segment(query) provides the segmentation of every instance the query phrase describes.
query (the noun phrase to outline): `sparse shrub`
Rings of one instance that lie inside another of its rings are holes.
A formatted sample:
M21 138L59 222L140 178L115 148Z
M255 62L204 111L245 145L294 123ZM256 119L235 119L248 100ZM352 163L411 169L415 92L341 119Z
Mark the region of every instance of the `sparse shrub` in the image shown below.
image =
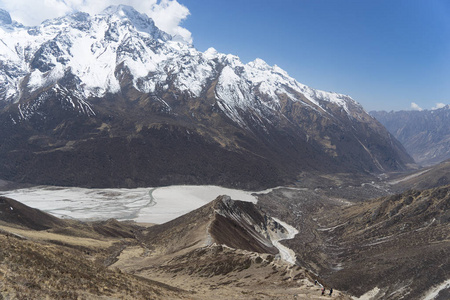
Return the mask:
M395 202L399 201L402 197L402 194L396 194L391 196L387 199L391 202Z
M415 199L411 196L408 196L404 201L405 206L406 205L410 205L413 201Z
M250 268L251 264L252 266L252 261L249 259L248 259L242 264L242 268L239 270L242 270Z

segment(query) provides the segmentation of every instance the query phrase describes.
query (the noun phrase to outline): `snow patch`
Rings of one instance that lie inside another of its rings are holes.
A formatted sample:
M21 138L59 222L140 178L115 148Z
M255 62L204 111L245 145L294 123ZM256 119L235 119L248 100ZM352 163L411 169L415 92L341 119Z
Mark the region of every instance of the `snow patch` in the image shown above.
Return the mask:
M376 287L375 288L369 291L362 295L363 296L357 297L353 296L352 299L355 300L371 300L375 298L379 293L380 292L380 288Z
M436 298L440 292L441 291L446 289L450 289L450 278L439 285L435 287L434 287L426 293L423 299L424 300L432 300Z
M38 70L34 70L30 75L28 82L28 88L32 91L33 91L44 85L45 81L43 74L43 73Z
M287 232L286 236L277 238L272 240L273 245L279 250L281 258L282 259L292 264L295 264L296 260L295 256L295 252L289 248L281 244L280 241L294 238L297 233L298 235L298 230L296 229L292 226L276 218L272 217L272 218L287 230Z

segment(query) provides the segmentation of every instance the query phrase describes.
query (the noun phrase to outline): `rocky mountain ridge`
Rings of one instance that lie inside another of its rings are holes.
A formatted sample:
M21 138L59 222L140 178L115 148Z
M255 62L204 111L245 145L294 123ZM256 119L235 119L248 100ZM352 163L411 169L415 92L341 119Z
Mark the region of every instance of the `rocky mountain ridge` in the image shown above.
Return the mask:
M244 64L236 56L219 53L211 48L203 53L159 30L148 17L127 6L114 6L95 16L80 12L44 22L39 26L29 28L10 21L1 24L0 64L0 152L5 167L0 173L2 179L45 184L92 186L120 186L125 187L189 183L217 184L249 188L271 186L295 180L300 171L355 172L373 173L406 169L412 161L398 142L355 101L348 96L316 90L299 83L279 67L269 66L260 59Z
M261 253L268 253L274 255L279 254L279 250L274 246L272 240L275 237L288 237L286 228L256 207L253 203L233 200L228 196L219 196L216 200L196 210L167 223L149 228L148 232L144 239L147 241L148 247L157 253L175 253L189 248L215 244L225 245L232 248Z

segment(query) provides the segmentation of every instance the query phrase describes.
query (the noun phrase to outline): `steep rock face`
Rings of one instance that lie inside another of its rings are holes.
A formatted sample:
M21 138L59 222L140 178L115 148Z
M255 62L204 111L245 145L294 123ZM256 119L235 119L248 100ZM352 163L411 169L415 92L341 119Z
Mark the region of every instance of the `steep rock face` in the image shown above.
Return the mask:
M275 232L282 234L286 232L285 228L264 213L252 203L232 200L228 197L222 197L221 201L217 201L215 208L216 215L214 220L209 227L209 231L213 240L217 243L226 245L233 248L265 253L276 254L279 252L272 243L270 233Z
M450 158L450 105L436 110L412 111L404 111L392 112L376 111L369 113L373 116L385 126L404 146L407 151L415 160L418 163L425 166L433 165Z
M170 254L181 253L216 243L220 245L225 245L232 248L261 253L277 254L279 251L273 244L271 239L275 236L280 237L287 236L287 230L280 224L262 211L252 203L232 200L229 196L220 196L212 202L198 209L176 219L163 224L150 227L144 239L152 252L159 254Z
M259 59L244 65L237 56L220 54L212 48L203 53L189 45L172 40L171 36L159 30L148 17L127 6L114 6L95 16L79 13L47 21L36 27L25 27L14 22L1 24L0 63L0 159L4 167L0 172L1 177L17 181L63 185L103 186L141 186L183 183L202 183L255 188L271 186L293 181L301 171L341 172L379 172L405 169L412 161L398 142L356 102L348 96L315 90L297 82L277 66L269 66Z

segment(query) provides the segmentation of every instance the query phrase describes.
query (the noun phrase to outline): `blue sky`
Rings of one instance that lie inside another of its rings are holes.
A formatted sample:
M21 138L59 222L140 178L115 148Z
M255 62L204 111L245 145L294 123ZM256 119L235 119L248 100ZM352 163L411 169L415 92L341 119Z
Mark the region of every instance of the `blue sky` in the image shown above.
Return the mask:
M450 104L450 1L443 0L249 0L177 0L189 9L190 14L181 25L191 31L196 49L203 51L210 47L216 48L219 52L236 54L244 63L260 57L271 65L278 65L299 81L314 88L348 94L363 105L366 110L410 110L412 101L424 109L430 109L438 103Z

